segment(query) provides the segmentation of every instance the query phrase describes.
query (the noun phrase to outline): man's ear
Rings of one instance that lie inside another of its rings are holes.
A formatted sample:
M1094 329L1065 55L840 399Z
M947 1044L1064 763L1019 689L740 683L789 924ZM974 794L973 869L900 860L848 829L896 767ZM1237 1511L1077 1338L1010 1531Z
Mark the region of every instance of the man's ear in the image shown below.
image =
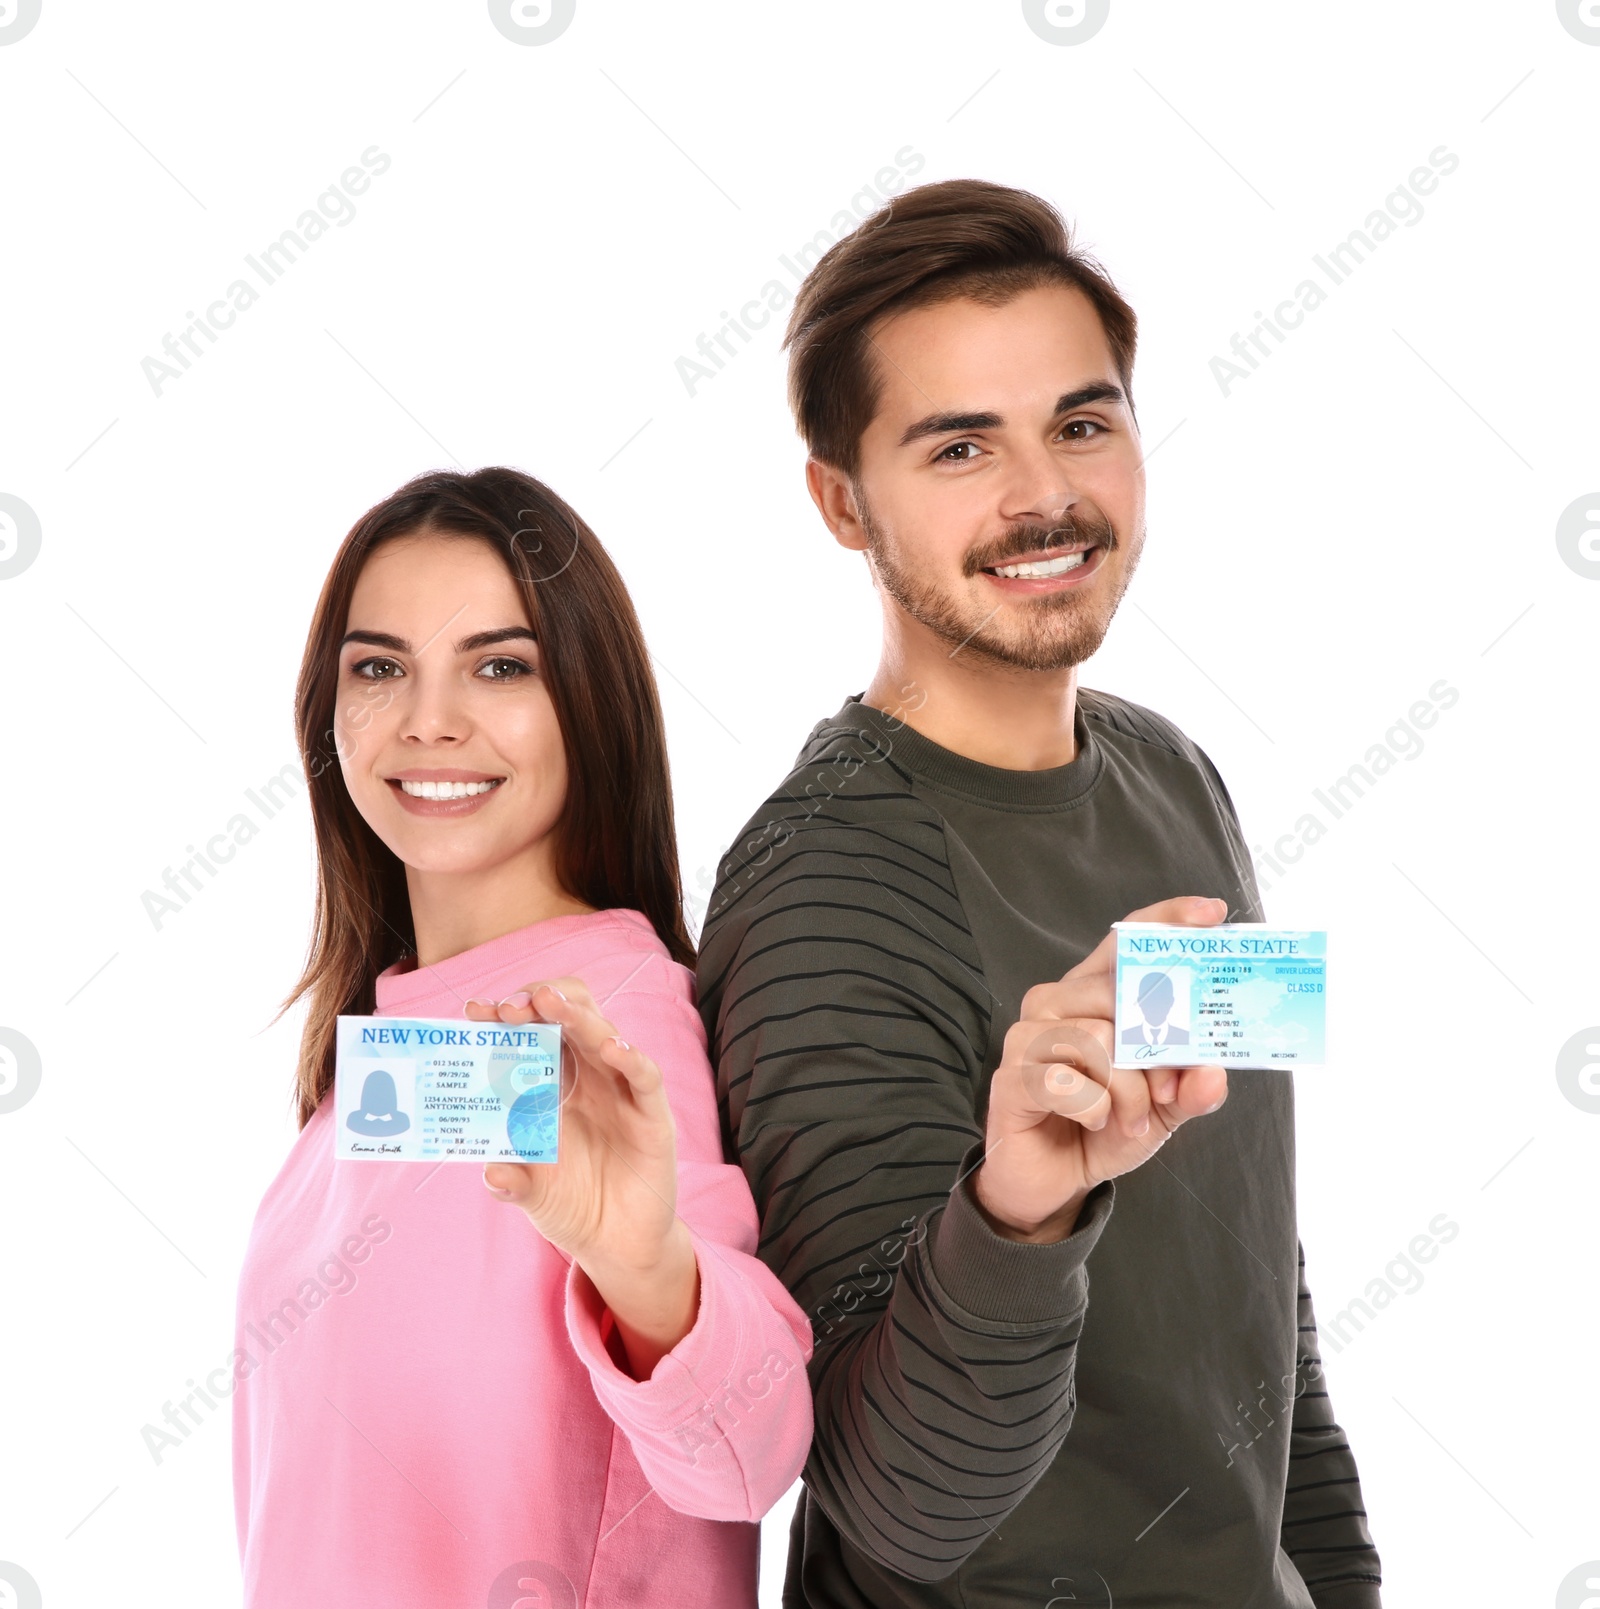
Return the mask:
M812 457L805 466L808 489L824 521L840 545L854 551L866 551L869 544L860 517L853 488L849 479L838 468Z

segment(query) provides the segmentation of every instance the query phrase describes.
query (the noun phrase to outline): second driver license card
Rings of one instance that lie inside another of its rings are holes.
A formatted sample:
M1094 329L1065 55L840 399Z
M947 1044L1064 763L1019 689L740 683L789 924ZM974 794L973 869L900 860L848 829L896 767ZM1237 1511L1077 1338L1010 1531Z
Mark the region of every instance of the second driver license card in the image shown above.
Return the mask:
M559 1026L537 1023L521 1026L460 1020L341 1016L337 1020L335 1101L336 1155L341 1160L556 1163L559 1150L561 1045Z
M1200 927L1124 922L1116 924L1114 1066L1127 1068L1207 1064L1261 1069L1322 1065L1326 1058L1326 931L1282 929L1247 923Z

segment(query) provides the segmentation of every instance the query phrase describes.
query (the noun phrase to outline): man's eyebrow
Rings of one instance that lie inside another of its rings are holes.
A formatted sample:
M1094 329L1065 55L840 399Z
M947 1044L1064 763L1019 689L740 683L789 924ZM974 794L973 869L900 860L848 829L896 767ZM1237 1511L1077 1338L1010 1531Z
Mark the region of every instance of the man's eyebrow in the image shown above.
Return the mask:
M1002 428L1005 421L1001 415L991 412L947 412L928 415L909 426L902 435L899 444L903 446L932 435L954 432L986 430ZM1108 381L1095 381L1063 394L1057 400L1054 410L1055 416L1095 402L1124 403L1126 399L1122 388Z
M959 411L928 415L909 426L902 435L899 445L906 445L928 436L961 431L974 431L999 428L1005 423L1000 415L990 412L959 413Z
M1055 406L1055 413L1060 414L1096 402L1124 403L1126 399L1121 387L1108 381L1094 381L1059 397Z
M458 641L455 646L455 652L466 653L505 642L524 640L536 643L537 639L530 627L517 625L476 633ZM413 651L409 640L387 633L354 629L346 634L340 645L360 644L386 649L393 652L409 654Z

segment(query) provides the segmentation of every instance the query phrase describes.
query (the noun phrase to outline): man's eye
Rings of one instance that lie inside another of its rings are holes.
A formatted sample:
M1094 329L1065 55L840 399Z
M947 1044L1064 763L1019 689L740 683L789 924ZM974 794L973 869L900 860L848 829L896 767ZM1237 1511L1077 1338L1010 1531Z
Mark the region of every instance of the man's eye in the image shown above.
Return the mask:
M479 668L478 675L491 680L509 680L533 673L532 666L520 659L508 656L495 656L485 661Z
M360 678L375 681L389 679L404 675L403 669L395 660L383 658L369 658L354 663L351 667L351 673Z
M979 450L977 444L970 442L957 442L948 446L936 455L936 460L959 462L971 461Z
M1076 419L1068 422L1063 428L1062 434L1069 439L1080 440L1092 439L1094 435L1105 433L1105 427L1096 421L1084 419ZM1072 432L1078 430L1093 432L1093 435L1083 435L1072 436Z

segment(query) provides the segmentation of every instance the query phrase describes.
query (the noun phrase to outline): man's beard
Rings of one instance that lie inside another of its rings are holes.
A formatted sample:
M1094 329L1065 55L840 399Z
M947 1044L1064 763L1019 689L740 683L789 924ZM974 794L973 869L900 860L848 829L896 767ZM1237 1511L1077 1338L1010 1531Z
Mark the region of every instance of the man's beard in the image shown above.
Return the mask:
M1081 664L1098 650L1137 564L1143 542L1122 543L1101 511L1091 507L1050 527L1015 523L994 541L968 551L961 566L965 578L1029 554L1088 541L1104 549L1101 566L1120 548L1127 556L1111 596L1099 600L1076 590L1009 599L985 616L963 598L946 592L902 562L894 544L876 524L858 490L856 501L874 570L885 591L910 616L950 646L952 659L959 653L1009 668L1033 671L1059 670ZM1002 626L995 622L1003 609L1011 616Z

